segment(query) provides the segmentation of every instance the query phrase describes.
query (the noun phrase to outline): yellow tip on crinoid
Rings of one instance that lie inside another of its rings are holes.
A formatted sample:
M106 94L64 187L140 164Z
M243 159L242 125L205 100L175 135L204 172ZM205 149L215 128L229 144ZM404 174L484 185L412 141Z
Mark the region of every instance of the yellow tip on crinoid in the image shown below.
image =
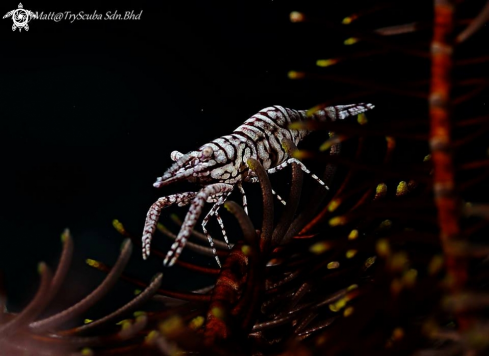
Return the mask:
M342 20L342 24L347 25L351 24L353 21L357 19L357 16L356 15L353 15L346 17Z
M337 261L332 261L334 262L329 262L327 266L327 269L336 269L340 267L340 263Z
M375 200L382 198L387 194L387 185L384 183L380 183L376 188L376 193L374 199Z
M93 351L89 348L83 348L80 353L81 355L86 356L90 356L94 355Z
M392 221L388 219L387 219L383 221L379 224L378 230L381 231L385 231L391 228L392 226Z
M224 320L225 316L225 312L223 308L219 307L213 307L211 310L211 314L216 318L222 320Z
M323 253L327 251L331 248L330 244L326 242L320 242L313 244L309 249L310 252L318 255Z
M329 212L333 212L334 211L338 208L341 203L341 199L332 199L328 204L327 208Z
M205 318L202 316L197 316L190 321L189 326L191 329L196 330L202 327L205 321Z
M316 61L316 65L319 67L328 67L336 64L340 61L338 59L334 59L335 58L331 59L321 59Z
M358 238L359 233L358 230L354 229L355 230L352 230L348 236L349 241L350 240L353 240L357 238Z
M398 185L396 191L396 196L398 197L406 195L408 192L408 184L404 181L400 181Z
M386 136L385 138L386 140L388 149L392 150L393 149L395 148L396 142L394 138L390 136Z
M317 112L324 109L325 106L323 105L317 105L311 108L306 111L306 115L307 117L311 117Z
M170 335L178 333L184 328L184 324L182 318L178 316L173 316L165 320L159 325L159 329L162 335Z
M305 122L295 121L297 122L290 123L288 126L289 129L294 130L302 130L307 129L309 123Z
M354 310L355 309L351 306L348 307L344 310L343 315L345 317L347 317L353 314Z
M181 225L182 223L182 221L178 215L174 213L170 214L170 216L173 222L174 222L178 225Z
M303 72L293 71L289 71L288 74L288 78L291 79L295 80L298 79L303 79L305 77L305 73Z
M399 340L403 338L404 336L404 330L400 327L398 327L394 329L392 335L392 339L397 340Z
M406 271L402 277L403 284L408 288L412 288L415 285L418 273L419 272L415 269L408 269L410 270Z
M97 261L92 259L87 258L85 261L86 263L87 264L92 267L97 268L100 266L100 262Z
M119 220L115 219L112 222L113 227L121 234L123 235L127 232L126 231L123 225Z
M251 247L247 245L243 245L241 249L242 253L246 256L250 256L252 252L252 251Z
M158 331L154 330L153 330L149 332L145 339L145 342L150 344L161 334Z
M359 113L357 117L357 121L360 125L364 125L368 123L368 120L365 114L363 113Z
M293 158L297 158L297 159L301 160L305 158L311 158L313 155L311 152L303 150L295 150L292 155Z
M444 265L444 260L443 256L439 255L434 255L428 265L428 271L429 275L433 276L434 275L441 271Z
M305 21L306 18L304 14L300 12L296 11L292 11L289 16L290 21L294 23L301 22Z
M37 270L39 274L43 274L47 269L48 268L45 262L39 262L37 268Z
M230 211L230 207L228 203L226 201L223 205L226 210L229 211Z
M346 306L347 303L349 299L346 297L344 297L335 302L330 304L329 307L330 310L334 312L338 312L339 311Z
M66 241L70 238L71 234L70 236L70 230L67 228L66 228L61 235L61 239L62 243L66 243Z
M364 267L367 269L371 267L375 262L376 260L376 256L374 256L367 258L367 259L364 264Z
M360 39L353 37L351 37L349 38L344 41L344 45L352 45L358 42L359 40Z
M392 256L389 261L389 266L392 271L402 271L407 266L409 262L408 257L406 253L402 251L401 251L392 255Z
M326 141L319 147L319 151L322 152L326 151L327 150L334 144L331 139Z
M385 239L381 239L377 241L376 247L376 251L379 256L384 258L390 255L391 252L390 247L389 241Z
M248 159L247 162L248 167L252 170L254 171L257 168L255 163L254 160L250 159Z
M376 193L379 194L385 194L387 191L387 185L383 183L379 184L376 188Z
M329 220L329 225L332 226L337 226L344 225L347 221L346 217L342 216L338 216Z
M168 228L166 228L163 224L159 223L157 223L157 230L158 230L163 233L167 233L169 232Z

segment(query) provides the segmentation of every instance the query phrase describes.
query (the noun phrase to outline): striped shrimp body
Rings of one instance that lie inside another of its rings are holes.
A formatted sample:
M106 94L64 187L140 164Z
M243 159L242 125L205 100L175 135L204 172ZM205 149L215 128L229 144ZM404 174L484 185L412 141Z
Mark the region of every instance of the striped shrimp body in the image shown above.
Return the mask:
M192 230L196 224L206 202L214 204L202 222L202 228L208 239L217 262L220 266L213 241L206 229L206 224L212 216L216 216L226 242L229 246L223 223L218 211L236 186L241 191L245 213L248 210L245 192L242 185L243 182L258 182L256 175L247 165L248 159L253 158L259 161L270 175L293 163L297 163L301 169L326 188L325 183L307 169L302 162L290 157L281 144L282 140L288 139L297 144L310 133L306 130L296 130L288 128L291 122L308 120L333 121L356 115L375 107L371 104L364 103L328 107L315 113L309 118L305 112L276 106L265 108L247 120L230 135L223 136L201 146L198 150L183 154L177 151L170 153L174 164L154 183L154 187L159 188L174 182L185 180L203 185L201 191L180 193L160 198L150 208L147 215L142 238L143 258L146 259L150 253L150 244L162 209L173 204L180 206L191 205L175 241L164 259L164 266L172 266L180 255Z

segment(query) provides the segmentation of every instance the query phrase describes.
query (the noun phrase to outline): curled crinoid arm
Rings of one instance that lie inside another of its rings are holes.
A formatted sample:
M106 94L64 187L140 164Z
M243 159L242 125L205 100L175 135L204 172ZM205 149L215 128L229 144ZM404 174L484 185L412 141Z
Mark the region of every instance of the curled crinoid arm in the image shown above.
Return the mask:
M149 299L152 298L159 288L160 288L163 276L162 272L154 276L151 282L148 287L129 302L120 308L113 312L103 317L88 324L74 328L65 332L67 334L86 332L87 330L91 330L107 324L109 322L121 317L125 313L130 310L133 310L137 307L145 302Z
M99 286L88 295L78 302L67 309L44 319L33 322L29 326L31 330L40 331L54 328L72 319L81 314L90 308L111 289L118 279L130 258L132 247L131 241L127 238L123 243L119 257L114 267Z
M172 195L158 199L150 208L147 215L143 232L142 241L142 247L143 259L147 259L150 254L150 246L153 235L156 229L157 223L162 209L176 203L179 206L184 206L190 203L190 201L198 194L195 192L186 192Z
M182 251L193 228L196 224L206 201L211 197L218 195L225 195L233 190L234 186L229 184L221 183L215 183L202 188L192 201L190 207L189 211L186 216L176 240L171 247L166 256L163 263L164 265L169 267L173 266Z
M50 298L46 298L47 294L49 297L49 289L51 285L52 277L51 271L45 263L39 263L38 269L41 276L41 281L35 296L25 309L14 318L0 326L0 341L7 339L18 330L23 327L38 315L50 301Z
M301 195L303 180L303 171L297 164L293 163L291 166L292 170L292 178L290 190L288 197L287 205L273 233L272 238L273 243L277 245L281 243L290 225L290 221L291 221L298 208ZM292 141L285 139L282 141L282 145L289 152L295 151L296 147Z

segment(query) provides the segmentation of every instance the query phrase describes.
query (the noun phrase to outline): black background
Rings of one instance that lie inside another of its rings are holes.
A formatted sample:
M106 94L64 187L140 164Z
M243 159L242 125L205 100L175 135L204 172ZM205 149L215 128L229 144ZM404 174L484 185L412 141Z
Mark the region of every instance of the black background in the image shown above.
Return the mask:
M322 31L311 37L309 28L289 22L290 11L311 7L326 12L331 18L340 19L348 13L338 5L288 4L277 1L250 2L234 1L220 4L207 2L159 2L141 1L125 2L91 1L58 3L38 2L23 2L24 8L38 13L63 12L97 14L143 10L141 20L132 21L86 20L60 22L31 20L29 32L11 31L12 19L3 19L0 24L2 78L0 88L2 107L0 126L1 199L0 204L0 268L3 272L9 310L16 311L26 305L37 288L37 263L44 260L53 268L58 260L61 246L59 236L65 227L70 227L75 243L75 255L67 281L54 309L69 305L85 295L101 281L103 274L84 265L84 260L89 257L113 264L123 238L112 228L112 220L118 218L132 234L139 235L149 206L161 195L195 189L184 184L158 192L151 185L171 163L169 156L172 149L187 152L216 137L228 133L261 108L275 104L304 109L322 101L333 90L288 80L287 73L296 67L314 66L315 59L308 58L310 54L330 55L340 43L328 44L328 31ZM162 269L160 261L141 262L140 250L136 246L128 270L145 280ZM174 270L165 273L165 287L204 286L208 281L189 281ZM134 287L121 283L105 306L128 300ZM18 7L16 2L3 2L0 9L3 14ZM163 249L168 248L169 242L160 236L158 244ZM214 266L213 259L202 259L201 263ZM183 217L185 210L176 210Z
M135 236L140 234L148 208L160 196L196 188L184 184L158 191L151 184L170 164L170 151L177 150L187 152L212 139L230 132L247 118L264 107L277 104L298 109L305 109L357 88L336 83L292 81L286 75L291 70L316 70L315 61L320 58L330 58L343 48L344 38L317 24L294 24L288 19L291 11L307 11L338 22L359 6L366 7L376 1L348 1L298 2L270 1L253 2L241 0L218 3L203 1L66 2L62 4L45 1L23 2L24 8L39 12L79 12L104 14L108 11L143 13L140 21L31 21L29 32L11 31L12 19L0 20L1 66L0 99L2 103L0 121L0 268L4 274L10 309L19 310L32 297L37 285L36 264L42 260L55 267L61 247L59 236L65 227L69 227L75 240L75 257L65 290L59 299L59 306L68 305L87 293L103 278L102 274L85 266L84 258L93 258L113 264L123 238L112 228L112 220L118 218ZM420 77L429 74L429 61L419 67L389 67L370 59L372 71L361 75L371 78L409 78L415 70ZM158 260L142 263L139 250L136 246L128 270L146 280L162 268ZM430 1L426 1L425 13L413 6L413 12L398 13L395 19L382 18L383 25L412 20L413 16L429 19L431 15ZM168 269L165 273L165 286L182 289L189 281ZM380 112L392 110L394 105L387 96L384 102L375 102ZM0 7L2 15L17 7L17 2L3 1ZM161 236L157 244L164 250L170 244ZM423 101L418 108L403 108L403 115L426 105ZM121 284L120 289L130 293L134 287ZM213 259L202 259L202 263L213 266ZM208 281L196 281L194 286L204 286ZM185 252L183 257L189 259L192 254ZM186 210L177 210L182 217Z

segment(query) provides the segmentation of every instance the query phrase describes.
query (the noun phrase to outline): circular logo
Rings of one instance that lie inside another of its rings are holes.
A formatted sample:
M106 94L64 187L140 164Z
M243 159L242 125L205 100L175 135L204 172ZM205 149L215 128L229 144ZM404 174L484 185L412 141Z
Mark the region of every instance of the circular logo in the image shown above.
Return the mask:
M27 24L29 20L29 16L26 10L22 9L16 9L12 16L14 23L17 27L23 27Z
M28 22L33 18L38 18L38 16L34 13L28 10L23 9L23 4L19 3L18 8L7 13L3 18L12 17L13 23L12 30L15 31L18 27L19 33L23 27L27 32L29 29Z

